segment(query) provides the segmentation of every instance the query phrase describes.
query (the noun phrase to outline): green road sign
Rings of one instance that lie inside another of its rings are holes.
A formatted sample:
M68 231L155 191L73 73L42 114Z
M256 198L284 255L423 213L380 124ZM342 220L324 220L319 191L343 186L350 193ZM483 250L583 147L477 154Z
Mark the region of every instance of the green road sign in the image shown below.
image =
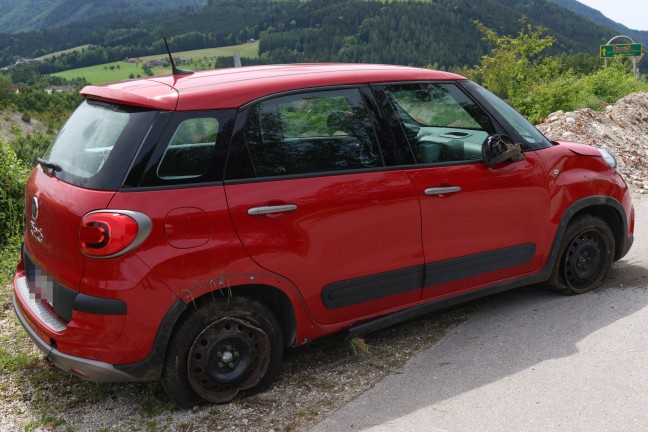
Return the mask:
M608 58L616 56L631 56L638 57L642 55L643 51L643 45L640 43L634 43L630 44L620 44L600 45L600 58Z

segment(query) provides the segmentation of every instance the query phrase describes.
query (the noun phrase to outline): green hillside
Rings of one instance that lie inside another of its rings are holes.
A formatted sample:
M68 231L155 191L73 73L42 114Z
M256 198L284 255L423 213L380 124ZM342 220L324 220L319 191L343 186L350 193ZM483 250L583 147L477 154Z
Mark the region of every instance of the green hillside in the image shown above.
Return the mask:
M90 84L100 84L125 80L129 78L147 76L142 66L149 62L155 60L168 60L168 54L160 54L141 57L139 63L130 63L126 61L113 62L94 66L69 70L53 74L55 76L67 79L83 78ZM259 43L255 42L232 46L173 53L174 60L187 59L187 63L183 63L182 68L193 70L213 69L217 57L232 57L235 52L239 52L242 57L257 58ZM171 73L170 67L155 66L150 68L154 75L161 75Z
M209 0L207 5L198 11L184 10L160 14L153 18L144 20L136 16L121 16L116 22L97 18L54 29L0 38L0 66L11 64L17 56L34 57L87 44L93 45L83 50L53 56L50 61L34 66L40 74L52 74L68 70L116 62L131 57L164 53L163 36L168 36L171 48L175 52L241 44L251 39L260 40L258 61L271 63L330 61L391 63L422 66L433 64L443 68L473 66L489 50L474 22L478 21L502 34L513 34L518 30L520 17L527 16L529 24L545 26L557 41L548 54L598 53L598 44L604 43L615 34L613 30L591 21L548 0L482 0L386 1L364 0Z

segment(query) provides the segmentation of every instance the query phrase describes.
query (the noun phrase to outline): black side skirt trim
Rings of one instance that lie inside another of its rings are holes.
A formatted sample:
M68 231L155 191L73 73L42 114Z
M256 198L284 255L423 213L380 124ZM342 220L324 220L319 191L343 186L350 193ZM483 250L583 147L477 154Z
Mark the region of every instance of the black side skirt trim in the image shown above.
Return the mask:
M544 271L535 275L480 289L466 292L427 303L405 309L350 328L348 336L351 338L358 337L386 328L401 322L407 321L425 314L433 312L460 304L483 297L523 286L543 282L548 279L548 273Z
M524 245L515 246L471 255L437 262L426 264L426 271L425 286L428 287L458 280L483 274L528 263L532 260L535 255L536 248L534 244L522 244Z
M536 249L534 243L515 246L432 263L422 266L415 266L403 269L336 282L326 285L321 292L322 301L327 309L332 310L409 292L419 290L424 286L432 286L483 274L528 263L534 258Z
M337 282L326 285L322 290L321 295L322 301L326 308L331 310L405 293L407 292L420 290L422 286L424 271L423 265L372 275Z

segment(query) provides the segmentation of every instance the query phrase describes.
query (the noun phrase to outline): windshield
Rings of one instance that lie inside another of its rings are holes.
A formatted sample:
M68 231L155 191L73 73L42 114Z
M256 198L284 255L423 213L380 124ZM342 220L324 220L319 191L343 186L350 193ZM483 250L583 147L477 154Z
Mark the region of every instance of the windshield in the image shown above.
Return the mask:
M60 172L55 172L56 176L65 181L76 185L90 188L107 190L118 189L135 154L154 118L156 112L94 101L84 101L67 121L44 156L45 160L61 167Z

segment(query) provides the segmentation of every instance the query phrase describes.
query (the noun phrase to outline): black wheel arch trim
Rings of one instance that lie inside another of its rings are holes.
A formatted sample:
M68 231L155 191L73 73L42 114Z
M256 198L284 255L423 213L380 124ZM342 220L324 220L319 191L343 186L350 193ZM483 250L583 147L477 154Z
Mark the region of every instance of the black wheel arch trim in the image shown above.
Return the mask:
M146 358L138 362L126 364L120 364L114 365L115 368L133 377L133 381L155 381L159 379L161 375L168 344L172 333L175 326L182 314L187 309L187 305L181 300L177 299L168 310L161 322L158 328L152 349Z
M186 304L178 298L171 306L163 318L158 328L152 349L144 359L135 363L113 365L115 368L131 376L133 381L141 381L146 382L159 380L161 376L168 347L169 341L174 330L181 317L189 307L193 308L194 302ZM282 326L286 340L293 344L296 336L296 327L294 311L294 305L291 304L291 311L284 310L285 305L278 299L279 305L270 301L273 294L268 292L265 296L259 294L258 285L253 286L242 286L236 287L236 295L250 294L271 309ZM286 325L289 321L293 325Z
M615 240L615 252L614 261L617 261L627 254L633 242L634 238L627 235L628 229L628 222L625 210L620 202L609 196L590 196L581 199L572 204L564 213L555 235L549 259L552 263L552 267L555 260L567 226L576 214L590 207L601 206L613 209L620 222L620 230L615 230L615 227L611 227Z

